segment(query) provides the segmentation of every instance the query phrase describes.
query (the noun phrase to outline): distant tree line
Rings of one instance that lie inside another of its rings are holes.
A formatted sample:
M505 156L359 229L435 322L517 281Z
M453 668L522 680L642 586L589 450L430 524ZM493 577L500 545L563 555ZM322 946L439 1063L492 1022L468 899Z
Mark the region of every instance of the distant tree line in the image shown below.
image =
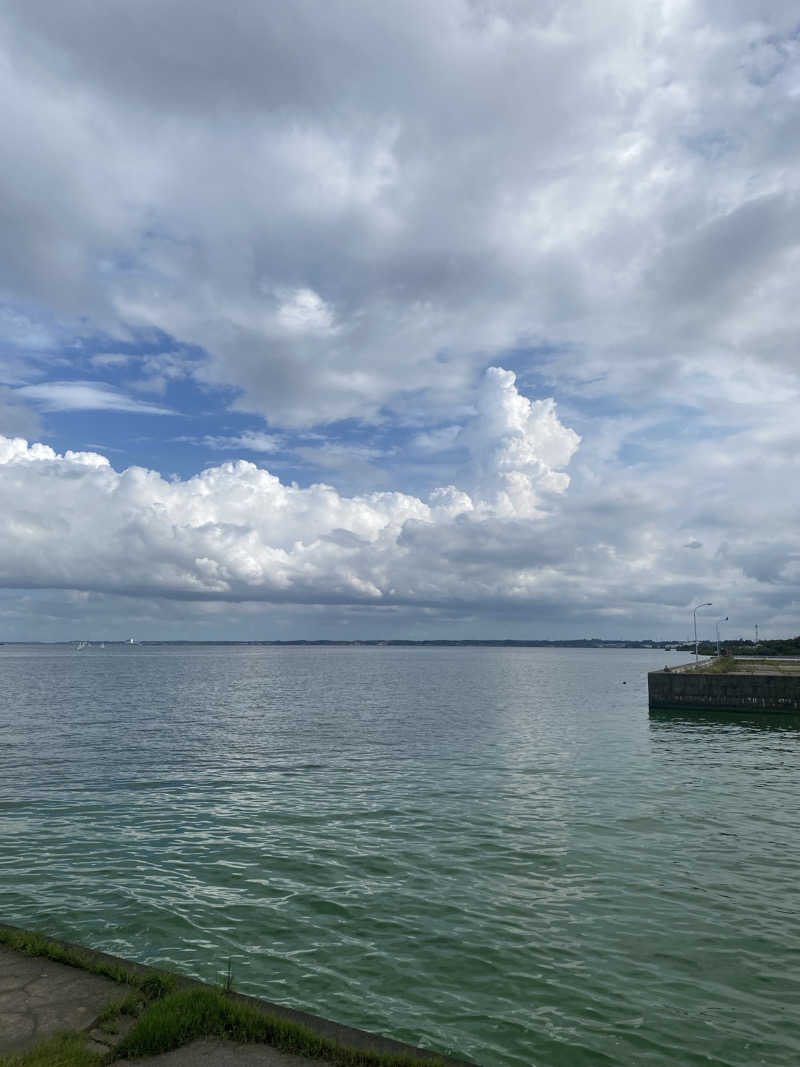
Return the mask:
M756 644L753 640L726 640L721 643L721 651L725 654L735 656L800 656L800 636L783 639L761 640ZM707 656L716 654L716 641L703 641L698 643L698 650L700 654ZM687 643L680 646L680 651L694 651L694 643Z

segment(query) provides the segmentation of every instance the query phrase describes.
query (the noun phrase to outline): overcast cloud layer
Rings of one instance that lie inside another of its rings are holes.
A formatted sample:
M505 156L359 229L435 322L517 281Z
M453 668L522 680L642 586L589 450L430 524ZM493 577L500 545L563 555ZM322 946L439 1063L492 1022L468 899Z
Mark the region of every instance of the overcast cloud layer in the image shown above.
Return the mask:
M3 7L0 292L0 638L110 635L133 625L155 636L382 636L686 635L692 604L707 600L742 633L798 633L798 268L800 264L800 18L790 2L416 2L237 3L10 0Z

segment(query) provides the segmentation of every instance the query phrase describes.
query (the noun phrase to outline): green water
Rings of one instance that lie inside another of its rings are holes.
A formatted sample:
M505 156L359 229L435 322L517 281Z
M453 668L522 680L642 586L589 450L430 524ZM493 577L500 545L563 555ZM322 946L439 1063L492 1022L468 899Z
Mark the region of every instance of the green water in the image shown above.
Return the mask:
M238 989L489 1065L793 1065L800 1063L798 885L800 723L790 718L647 716L646 671L682 657L626 650L314 648L5 648L0 650L0 905L3 920L216 981L231 961Z

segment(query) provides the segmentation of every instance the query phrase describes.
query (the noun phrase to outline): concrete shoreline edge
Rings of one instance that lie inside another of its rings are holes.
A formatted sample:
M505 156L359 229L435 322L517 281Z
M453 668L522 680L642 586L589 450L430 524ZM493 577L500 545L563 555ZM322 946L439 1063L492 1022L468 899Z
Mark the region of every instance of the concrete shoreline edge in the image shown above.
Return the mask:
M341 1024L329 1019L250 995L231 990L225 993L228 998L285 1021L305 1027L322 1037L332 1040L343 1046L367 1052L409 1057L421 1063L433 1061L446 1067L478 1067L474 1063L367 1031ZM68 956L78 958L63 960L69 965L81 969L80 958L84 960L88 968L119 970L142 979L152 976L169 975L179 989L212 990L219 992L220 987L161 968L151 966L55 937L41 930L31 930L0 921L0 936L4 933L24 938L40 938L61 950Z
M691 663L648 672L648 705L650 710L671 711L712 711L745 715L775 715L800 716L800 673L785 674L770 668L769 660L757 665L760 669L745 673L727 669L713 671ZM720 661L722 667L727 668L724 658Z

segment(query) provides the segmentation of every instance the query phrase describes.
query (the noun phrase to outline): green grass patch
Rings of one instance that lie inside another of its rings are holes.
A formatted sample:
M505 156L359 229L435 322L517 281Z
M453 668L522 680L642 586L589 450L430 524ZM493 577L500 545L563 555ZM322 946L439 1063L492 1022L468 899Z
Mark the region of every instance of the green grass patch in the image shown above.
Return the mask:
M117 982L136 986L141 983L141 979L123 967L46 938L42 934L0 927L0 943L31 956L43 957L96 974L108 977Z
M46 958L96 974L139 990L147 1000L157 999L174 990L178 983L177 977L170 974L149 969L143 975L112 961L105 960L91 953L50 940L38 933L12 929L0 926L0 943L27 955Z
M721 656L715 658L709 662L703 664L697 669L699 673L709 674L726 673L735 673L737 670L737 662L735 658L731 656Z
M389 1054L352 1048L318 1034L309 1028L264 1012L252 1006L232 999L213 989L188 989L169 994L146 1009L117 1049L117 1056L127 1058L161 1053L179 1047L199 1038L216 1037L242 1043L264 1043L282 1051L317 1059L324 1059L340 1067L418 1067L422 1063L441 1067L441 1060Z
M98 1067L106 1061L107 1057L87 1050L85 1035L71 1031L57 1034L41 1042L32 1049L22 1052L7 1054L0 1057L0 1067Z
M123 999L108 1003L96 1020L96 1025L101 1029L109 1033L117 1033L119 1028L119 1021L123 1016L138 1017L147 1006L148 1000L140 991L135 990Z

